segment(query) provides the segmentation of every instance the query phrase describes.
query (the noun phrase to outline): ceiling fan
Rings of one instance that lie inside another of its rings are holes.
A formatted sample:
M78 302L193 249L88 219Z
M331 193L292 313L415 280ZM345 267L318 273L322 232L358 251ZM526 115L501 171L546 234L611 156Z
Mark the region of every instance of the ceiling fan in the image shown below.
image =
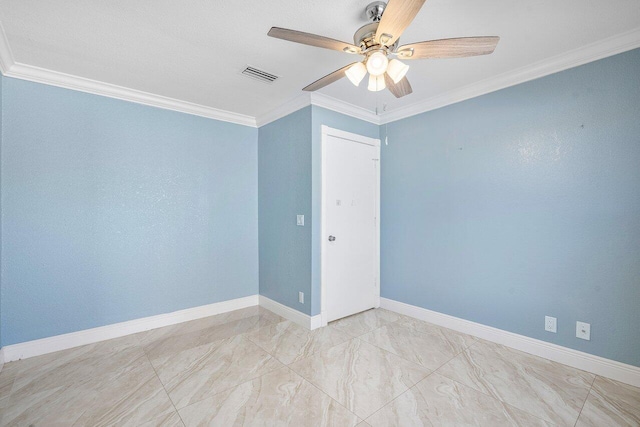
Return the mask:
M346 76L357 87L369 72L368 91L378 91L388 88L393 95L399 98L412 93L412 89L406 77L409 67L397 58L406 60L440 58L454 58L490 54L495 50L500 37L492 36L453 38L427 41L398 46L400 36L413 20L426 0L390 0L386 3L377 0L366 7L366 14L373 22L362 27L355 32L353 44L313 34L276 27L271 27L268 36L304 44L364 56L364 60L350 64L325 76L305 87L303 91L315 91Z

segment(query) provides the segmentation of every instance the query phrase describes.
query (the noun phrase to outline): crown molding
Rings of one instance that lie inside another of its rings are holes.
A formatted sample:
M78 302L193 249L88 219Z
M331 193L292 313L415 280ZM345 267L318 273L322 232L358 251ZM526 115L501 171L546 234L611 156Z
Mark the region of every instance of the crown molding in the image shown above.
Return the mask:
M102 82L16 62L13 55L4 29L0 21L0 71L6 76L94 94L232 123L253 127L263 126L309 105L313 105L327 109L378 125L389 123L499 90L640 47L640 28L635 29L544 60L448 92L425 100L378 115L372 111L317 92L301 94L287 102L257 117L241 114Z
M640 27L633 30L610 37L583 47L558 55L537 62L463 87L383 114L381 118L380 124L385 124L449 105L522 83L624 52L640 47Z
M4 28L0 21L0 70L4 76L15 62L13 55L5 33Z
M381 125L381 117L372 111L346 102L314 91L311 95L311 104L320 107L324 108L362 120L378 125Z
M145 105L194 115L256 128L255 117L235 113L150 93L76 76L19 63L14 63L5 74L6 76L54 86L123 100Z
M303 92L303 93L273 109L272 109L266 113L256 117L256 125L258 128L284 117L310 105L311 105L311 97L309 92Z
M284 117L298 110L310 105L317 106L323 108L378 125L380 124L380 116L369 110L317 92L304 92L304 93L256 118L257 127L260 127Z
M149 106L161 108L252 127L256 127L256 121L254 117L231 112L171 98L107 83L21 63L15 61L3 26L0 21L0 69L4 76L15 78L108 97L132 102Z

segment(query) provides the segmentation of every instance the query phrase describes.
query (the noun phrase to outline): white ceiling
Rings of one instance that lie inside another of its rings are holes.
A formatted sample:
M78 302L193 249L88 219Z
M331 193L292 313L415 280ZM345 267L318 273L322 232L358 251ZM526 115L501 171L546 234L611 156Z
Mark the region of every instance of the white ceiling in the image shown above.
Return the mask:
M300 95L302 87L355 60L351 55L273 39L266 35L271 26L290 28L351 42L356 29L368 22L362 13L370 0L282 0L274 1L136 0L67 0L60 2L33 0L0 0L0 19L16 62L254 117L263 115ZM635 0L428 0L414 21L401 38L401 44L440 38L486 35L499 35L501 40L494 54L480 57L442 60L407 61L411 67L407 76L413 87L414 93L399 100L386 91L377 93L368 92L364 84L356 88L346 79L322 89L320 93L372 111L384 107L390 111L449 93L466 86L574 50L601 40L640 28L640 0ZM248 64L282 77L271 85L250 79L239 73Z

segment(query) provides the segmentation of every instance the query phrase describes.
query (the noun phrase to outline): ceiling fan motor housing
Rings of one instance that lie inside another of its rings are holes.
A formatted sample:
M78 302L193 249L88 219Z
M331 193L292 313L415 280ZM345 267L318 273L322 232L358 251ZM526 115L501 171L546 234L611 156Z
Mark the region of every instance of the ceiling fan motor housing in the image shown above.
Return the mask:
M374 41L379 22L374 22L363 26L356 31L354 35L354 44L361 47L363 51L379 44ZM390 52L394 52L399 43L399 38L390 46L387 47Z
M372 20L374 22L379 22L386 6L386 3L382 1L376 1L371 3L366 7L365 11L367 18Z

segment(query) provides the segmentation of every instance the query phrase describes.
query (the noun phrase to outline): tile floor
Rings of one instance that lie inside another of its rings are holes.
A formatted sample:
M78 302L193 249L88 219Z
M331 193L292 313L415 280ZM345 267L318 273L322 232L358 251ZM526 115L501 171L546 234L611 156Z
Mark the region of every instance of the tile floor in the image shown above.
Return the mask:
M160 426L360 426L640 426L640 389L380 309L368 311L333 323L327 327L310 332L258 306L8 364L0 372L0 426L101 426L105 425Z

